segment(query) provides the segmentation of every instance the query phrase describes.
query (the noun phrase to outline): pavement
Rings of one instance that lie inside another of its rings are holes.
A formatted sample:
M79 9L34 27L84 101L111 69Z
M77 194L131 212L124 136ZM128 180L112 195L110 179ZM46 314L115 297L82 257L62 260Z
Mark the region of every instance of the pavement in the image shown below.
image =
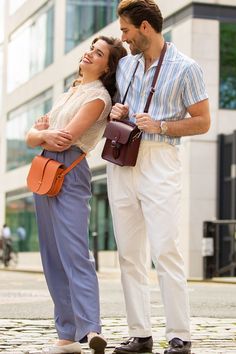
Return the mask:
M0 266L0 270L3 269L9 271L23 272L32 273L43 273L42 265L39 252L20 252L17 257L18 259L16 264L12 264L9 268L3 268L3 266ZM188 279L188 282L206 282L226 284L236 284L236 277L217 277L209 279L203 279L199 277L192 277ZM99 270L99 273L104 274L115 273L119 272L118 263L116 259L113 265L109 264L102 265ZM151 272L151 276L153 275L156 280L155 270L154 272Z
M0 350L1 354L24 354L31 350L38 350L40 354L40 349L46 345L51 344L55 341L56 335L54 324L52 319L16 319L11 318L7 319L0 319ZM191 318L192 345L193 344L192 354L206 354L210 353L225 354L236 354L236 318L221 318L199 317L196 316ZM117 316L107 317L102 317L103 333L109 342L106 350L106 354L111 354L113 350L122 340L127 338L127 327L125 317L117 312ZM9 267L8 271L12 271L34 273L42 273L42 266L38 252L37 254L19 254L18 265ZM156 354L160 353L163 354L164 349L167 345L165 338L165 317L153 316L152 321L154 348L153 352ZM105 268L98 271L98 276L101 281L105 279L111 282L111 287L113 278L119 277L119 268L109 269ZM236 278L215 278L210 281L225 284L230 284L234 287L236 283ZM87 345L83 343L84 354L90 354L89 349ZM203 279L188 279L189 283L196 281L203 282ZM150 276L154 278L154 271Z

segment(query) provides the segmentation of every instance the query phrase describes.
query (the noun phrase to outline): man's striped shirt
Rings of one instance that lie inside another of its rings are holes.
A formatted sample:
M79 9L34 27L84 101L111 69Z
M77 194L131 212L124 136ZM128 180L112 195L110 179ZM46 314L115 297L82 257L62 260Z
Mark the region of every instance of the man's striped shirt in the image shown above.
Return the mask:
M176 47L171 43L167 43L167 49L158 79L156 85L154 94L148 112L153 120L165 120L170 121L184 119L187 113L187 107L208 98L203 79L202 70L196 62L178 51ZM145 62L142 54L136 55L128 55L120 60L117 72L117 82L120 99L120 103L124 95L131 80L138 60L139 64L135 76L131 83L125 103L129 106L129 117L131 121L135 121L134 114L143 112L150 90L153 78L158 62L158 60L151 65L149 69L145 72ZM158 134L143 133L142 139L154 141L165 142L175 145L180 143L180 138L165 136Z

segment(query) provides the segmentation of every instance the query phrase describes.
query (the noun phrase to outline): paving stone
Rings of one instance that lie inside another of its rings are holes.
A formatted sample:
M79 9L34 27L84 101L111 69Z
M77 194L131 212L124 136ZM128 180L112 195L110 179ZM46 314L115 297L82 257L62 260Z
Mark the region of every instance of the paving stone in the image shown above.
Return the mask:
M23 354L30 350L40 350L43 346L52 344L56 337L56 332L54 328L54 324L52 320L6 320L0 319L0 350L1 354ZM194 317L191 324L192 328L192 337L193 347L192 354L206 354L210 353L225 354L236 354L236 321L232 319L198 318ZM108 341L107 354L111 354L115 346L119 344L123 339L127 338L127 328L125 318L103 318L103 332ZM165 338L165 325L164 318L156 317L152 319L154 343L154 353L162 353L167 344ZM82 344L86 354L90 354L89 350L86 344Z

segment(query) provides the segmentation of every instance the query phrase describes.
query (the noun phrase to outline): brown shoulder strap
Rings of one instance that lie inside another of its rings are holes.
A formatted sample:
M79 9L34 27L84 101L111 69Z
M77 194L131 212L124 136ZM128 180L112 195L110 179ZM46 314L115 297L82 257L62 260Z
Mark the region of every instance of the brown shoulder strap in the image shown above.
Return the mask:
M167 43L165 42L163 47L161 53L158 63L155 73L152 83L149 95L144 109L144 112L147 113L152 99L153 95L155 91L155 87L158 76L160 72L161 67L166 51L167 47Z
M69 172L80 162L85 158L86 154L87 153L82 153L79 157L79 158L75 160L72 164L65 169L62 173L63 176L67 174Z
M134 71L128 86L122 101L123 106L124 105L129 89L134 78L136 72L139 65L139 60L137 63Z

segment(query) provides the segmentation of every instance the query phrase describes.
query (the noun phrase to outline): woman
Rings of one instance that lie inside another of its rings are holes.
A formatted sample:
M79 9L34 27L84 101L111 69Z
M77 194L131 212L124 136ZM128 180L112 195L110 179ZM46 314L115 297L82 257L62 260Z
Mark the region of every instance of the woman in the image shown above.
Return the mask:
M61 192L55 197L34 195L35 201L41 256L48 287L55 306L55 324L59 339L53 347L45 348L42 353L54 354L67 353L81 353L80 343L88 340L89 346L96 354L102 354L107 344L101 333L98 283L93 260L89 255L88 237L89 201L91 196L90 171L86 159L84 159L66 175ZM115 72L119 59L127 54L120 40L101 36L93 41L90 51L86 52L80 62L79 69L79 77L67 93L63 94L56 103L49 114L39 119L33 128L28 132L26 140L30 147L42 146L44 150L43 155L64 163L67 167L83 153L91 151L103 135L106 123L112 104L112 98L115 93Z

